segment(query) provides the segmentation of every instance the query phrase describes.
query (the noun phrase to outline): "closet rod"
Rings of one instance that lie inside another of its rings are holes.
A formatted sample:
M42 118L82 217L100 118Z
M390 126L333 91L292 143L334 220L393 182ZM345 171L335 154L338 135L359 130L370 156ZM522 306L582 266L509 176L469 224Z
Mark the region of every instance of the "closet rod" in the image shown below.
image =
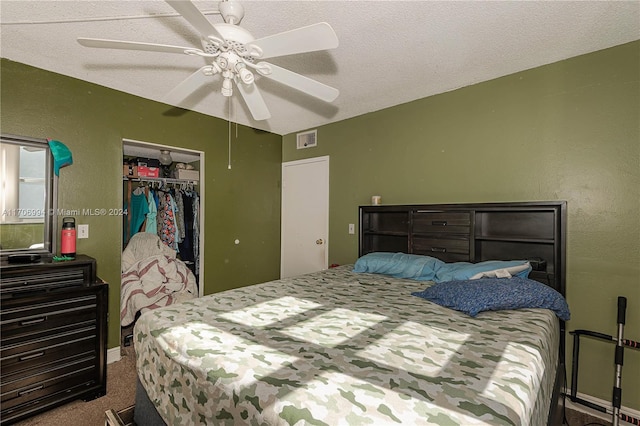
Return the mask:
M168 183L188 183L196 185L200 182L197 180L189 180L173 178L153 178L149 177L137 178L133 178L123 177L123 181L142 182L161 182L165 184Z

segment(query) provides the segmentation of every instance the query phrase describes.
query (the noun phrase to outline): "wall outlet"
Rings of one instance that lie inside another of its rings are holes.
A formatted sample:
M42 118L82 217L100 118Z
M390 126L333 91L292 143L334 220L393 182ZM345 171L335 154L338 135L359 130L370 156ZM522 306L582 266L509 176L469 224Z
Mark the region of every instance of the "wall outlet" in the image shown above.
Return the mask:
M77 234L77 238L80 239L85 239L89 238L89 225L87 224L80 224L82 225L78 225Z
M349 224L348 227L348 233L351 234L355 234L355 225L353 224Z

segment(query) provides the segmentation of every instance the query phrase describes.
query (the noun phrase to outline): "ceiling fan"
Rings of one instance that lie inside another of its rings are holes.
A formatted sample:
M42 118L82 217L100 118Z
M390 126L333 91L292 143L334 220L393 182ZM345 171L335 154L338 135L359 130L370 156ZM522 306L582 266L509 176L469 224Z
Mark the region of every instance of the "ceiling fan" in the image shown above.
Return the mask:
M218 75L222 77L221 95L228 97L232 96L234 84L255 120L264 120L270 118L270 113L258 88L255 83L255 74L272 80L327 102L332 102L339 94L338 90L315 80L262 60L282 56L335 48L339 45L337 37L330 24L323 22L256 39L246 30L238 25L244 16L244 9L237 1L225 0L219 2L219 10L225 22L212 24L190 0L165 0L198 31L201 37L202 49L152 43L86 38L77 38L80 44L88 47L148 51L195 55L205 58L207 64L193 73L168 93L162 100L166 104L177 105L211 78Z

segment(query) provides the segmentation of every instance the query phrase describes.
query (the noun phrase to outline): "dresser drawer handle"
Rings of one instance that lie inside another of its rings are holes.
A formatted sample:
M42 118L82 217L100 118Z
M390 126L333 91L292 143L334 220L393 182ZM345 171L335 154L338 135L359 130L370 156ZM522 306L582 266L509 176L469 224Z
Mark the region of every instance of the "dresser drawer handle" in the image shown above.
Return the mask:
M444 253L446 252L446 248L437 247L433 247L429 250L431 250L431 252L437 252Z
M44 388L44 384L42 384L40 385L30 389L25 390L18 392L18 396L22 396L38 390L40 390Z
M20 325L24 326L27 325L31 325L39 323L46 321L47 317L45 316L43 317L42 317L30 320L21 321L20 324Z
M447 221L445 220L439 220L435 221L436 220L432 221L432 225L435 226L447 226Z
M22 356L18 358L20 362L21 361L25 361L27 360L36 358L44 355L46 353L43 351L29 355Z

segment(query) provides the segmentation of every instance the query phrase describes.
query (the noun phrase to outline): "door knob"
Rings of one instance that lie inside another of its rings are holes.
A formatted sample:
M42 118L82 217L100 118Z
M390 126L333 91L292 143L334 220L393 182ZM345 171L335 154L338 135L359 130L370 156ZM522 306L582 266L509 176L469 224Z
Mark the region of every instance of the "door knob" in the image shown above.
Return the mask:
M316 242L317 245L322 245L324 243L323 239L317 239Z

